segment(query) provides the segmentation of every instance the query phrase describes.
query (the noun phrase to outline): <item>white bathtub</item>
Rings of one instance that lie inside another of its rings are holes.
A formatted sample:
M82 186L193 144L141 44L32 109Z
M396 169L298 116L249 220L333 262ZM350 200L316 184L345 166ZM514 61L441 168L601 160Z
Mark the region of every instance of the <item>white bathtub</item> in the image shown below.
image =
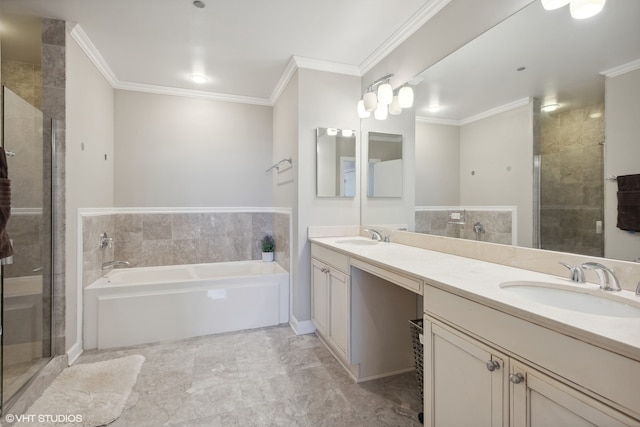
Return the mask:
M289 274L275 262L249 261L121 269L114 269L84 290L84 349L119 347L269 326L288 322L289 304Z

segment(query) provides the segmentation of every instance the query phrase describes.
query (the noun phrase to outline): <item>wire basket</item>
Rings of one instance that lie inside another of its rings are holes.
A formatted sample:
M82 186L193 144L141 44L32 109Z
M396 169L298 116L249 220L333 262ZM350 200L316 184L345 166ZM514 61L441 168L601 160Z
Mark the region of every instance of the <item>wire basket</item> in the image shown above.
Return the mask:
M417 319L415 320L409 320L415 364L416 376L419 388L421 402L424 402L423 391L423 319Z

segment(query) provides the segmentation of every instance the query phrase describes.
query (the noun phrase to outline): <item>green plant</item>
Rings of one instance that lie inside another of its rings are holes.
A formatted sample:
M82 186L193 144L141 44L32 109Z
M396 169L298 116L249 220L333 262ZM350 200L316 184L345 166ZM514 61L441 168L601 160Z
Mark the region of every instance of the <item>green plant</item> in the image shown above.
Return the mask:
M270 235L265 235L265 237L261 239L262 251L263 252L274 252L275 247L275 243L273 237Z

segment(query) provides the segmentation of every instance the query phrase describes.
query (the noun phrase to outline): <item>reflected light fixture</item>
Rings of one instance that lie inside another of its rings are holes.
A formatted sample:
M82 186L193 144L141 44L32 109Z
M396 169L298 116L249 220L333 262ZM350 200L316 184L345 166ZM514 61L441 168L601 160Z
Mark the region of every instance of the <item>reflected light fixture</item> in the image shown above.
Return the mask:
M389 81L395 75L389 74L377 80L368 86L365 90L362 99L358 101L357 106L358 116L362 119L370 117L370 113L374 110L374 117L379 120L385 120L389 114L394 115L398 115L402 113L402 109L412 107L414 98L413 89L409 86L405 85L395 92Z
M192 81L199 84L204 83L208 81L208 79L206 76L198 74L192 74L189 76Z
M542 5L545 10L552 10L560 8L568 4L570 5L570 13L573 19L587 19L601 12L607 0L541 0Z
M341 135L344 137L352 137L354 132L352 129L342 129L341 131Z
M327 131L327 135L332 136L333 136L337 135L338 131L338 129L334 128L327 128L326 133Z
M551 112L556 110L559 108L559 104L555 103L551 103L553 104L548 104L544 105L541 107L541 111L546 112Z

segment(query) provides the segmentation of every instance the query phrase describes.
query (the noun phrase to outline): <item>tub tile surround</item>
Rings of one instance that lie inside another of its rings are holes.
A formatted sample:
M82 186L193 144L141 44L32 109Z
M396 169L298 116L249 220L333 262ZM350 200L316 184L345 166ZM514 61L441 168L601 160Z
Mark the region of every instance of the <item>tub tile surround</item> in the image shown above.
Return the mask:
M485 242L504 244L512 244L514 240L515 220L515 207L496 208L470 207L442 207L430 208L418 207L415 212L415 232L420 233L473 240L477 240L476 234L473 230L474 223L480 222L484 226L485 232L481 234L479 240ZM465 210L466 220L464 224L458 224L450 223L448 219L449 212Z
M103 276L102 263L111 260L129 261L132 267L141 267L252 260L261 259L260 239L267 234L272 234L276 242L276 261L288 272L290 267L290 213L270 209L230 210L164 210L144 211L108 209L102 210L92 209L80 212L81 217L83 288ZM111 248L98 248L99 236L104 232L113 240Z

